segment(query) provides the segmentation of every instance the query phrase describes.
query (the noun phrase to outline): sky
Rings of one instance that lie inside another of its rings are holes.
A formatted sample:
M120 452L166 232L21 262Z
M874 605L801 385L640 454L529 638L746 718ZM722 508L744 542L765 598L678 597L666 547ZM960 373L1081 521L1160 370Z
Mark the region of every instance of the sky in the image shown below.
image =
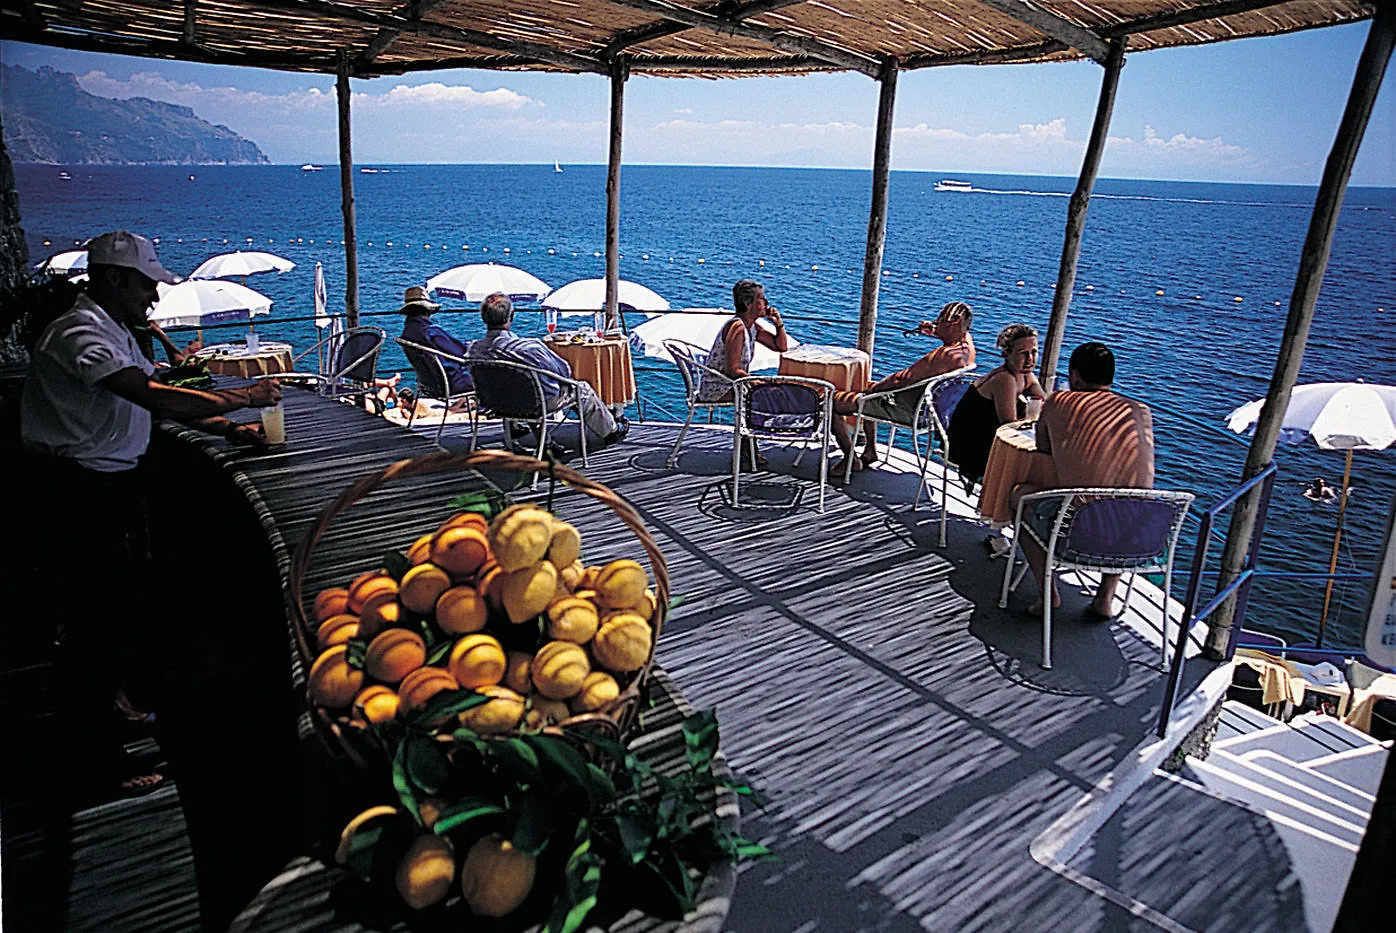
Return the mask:
M1101 177L1316 185L1320 179L1368 29L1367 22L1288 35L1134 54L1125 59ZM352 81L354 162L363 165L407 163L604 163L607 155L608 81L600 76L449 70ZM713 80L631 77L625 91L624 163L868 168L871 164L879 85L861 74ZM892 169L943 173L995 173L1075 176L1079 170L1104 72L1092 61L1034 65L941 67L902 73L894 116ZM336 107L333 77L106 55L0 42L0 61L32 69L45 65L76 74L87 92L110 98L144 97L190 106L202 118L228 127L257 143L274 163L337 163ZM1353 174L1353 185L1396 186L1396 104L1389 70Z

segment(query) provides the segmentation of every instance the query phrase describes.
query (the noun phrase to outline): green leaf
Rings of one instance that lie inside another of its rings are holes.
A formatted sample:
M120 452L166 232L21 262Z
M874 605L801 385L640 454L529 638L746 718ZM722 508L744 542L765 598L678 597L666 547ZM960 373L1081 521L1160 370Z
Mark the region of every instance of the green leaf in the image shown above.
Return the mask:
M406 722L410 725L424 725L428 723L440 721L488 702L488 697L473 690L466 689L442 690L433 696L423 708L409 715Z
M529 855L537 855L545 848L556 827L554 811L545 798L537 794L531 794L524 797L517 809L515 821L509 836L511 842L515 848Z
M407 811L420 825L420 816L416 795L409 776L407 763L408 749L409 742L405 741L399 745L393 761L392 776L394 787L398 794L400 800Z
M365 638L351 638L346 643L346 663L351 669L362 670L364 666L368 642Z
M542 779L542 775L537 754L523 740L515 738L505 741L494 741L486 744L486 754L493 758L521 784L532 785L539 783Z
M637 865L645 859L655 838L655 824L652 816L639 808L618 813L615 818L621 841L630 859L632 865Z
M689 873L687 864L670 848L660 847L646 863L653 867L680 905L684 914L694 909L695 882Z
M584 819L579 821L574 839L575 846L567 862L565 870L566 885L564 890L555 901L553 911L544 933L574 933L581 928L591 910L595 905L601 881L602 868L600 859L591 850L590 827L588 821Z
M479 514L489 520L509 505L511 500L503 494L495 490L481 491L458 495L449 501L448 506L458 512L470 512Z
M604 803L613 800L617 794L616 788L610 777L597 765L587 762L586 769L593 789L594 799L597 803Z
M719 732L715 710L707 710L686 717L682 725L685 742L685 754L692 769L696 772L705 772L710 768L711 762L717 751L719 742Z
M346 868L362 879L369 880L371 873L374 849L383 835L385 829L381 826L359 830L354 833L347 848Z
M729 839L732 846L730 851L737 860L779 861L779 857L771 850L763 845L751 841L739 836L734 836Z
M449 655L455 644L450 640L444 640L429 653L426 663L429 666L437 666Z
M554 778L559 778L585 794L592 808L615 799L615 788L604 772L587 762L580 752L567 740L556 736L542 735L525 736L520 740L534 750L540 762Z
M506 812L503 807L483 797L466 797L443 812L431 829L437 834L443 835L477 819L500 815Z
M688 599L688 595L676 595L671 597L666 610L666 615L685 603Z
M400 582L411 565L405 554L396 550L389 550L382 556L382 565L386 572L395 580Z
M437 793L446 782L449 776L449 765L442 745L433 739L410 736L404 741L407 746L407 766L408 774L414 785L429 794Z

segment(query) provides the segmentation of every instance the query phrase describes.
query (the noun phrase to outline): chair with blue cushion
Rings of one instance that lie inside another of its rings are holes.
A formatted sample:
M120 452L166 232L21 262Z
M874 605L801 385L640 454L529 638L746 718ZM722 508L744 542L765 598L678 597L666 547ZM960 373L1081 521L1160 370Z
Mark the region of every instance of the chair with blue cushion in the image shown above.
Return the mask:
M475 425L475 396L473 391L452 393L444 361L466 365L468 361L435 348L395 337L414 369L417 379L417 399L424 398L443 402L442 416L435 441L439 447L447 416L453 405L465 400L472 415L472 425ZM406 425L410 429L417 414L417 406L414 402Z
M1100 573L1132 575L1125 596L1125 610L1132 594L1134 573L1164 573L1162 636L1163 665L1168 665L1170 598L1173 564L1182 524L1194 496L1189 493L1137 488L1063 488L1028 494L1020 499L1015 517L1014 546L1008 553L999 606L1006 609L1010 591L1026 570L1014 579L1015 555L1026 534L1046 551L1045 576L1043 582L1043 668L1051 668L1051 638L1053 614L1050 582L1056 569L1074 569Z
M740 507L740 462L743 443L748 444L750 457L756 458L755 442L757 438L793 442L814 442L820 453L819 512L823 512L827 475L834 386L825 380L788 376L750 376L734 380L733 506Z
M733 399L710 401L703 400L698 396L704 373L726 379L725 375L707 365L707 350L685 341L672 339L661 341L663 346L675 364L683 381L688 412L666 463L667 468L674 469L686 433L690 426L696 411L700 408L707 408L709 424L716 409L734 407Z
M511 445L512 427L515 421L538 425L538 446L535 456L541 458L546 448L554 414L564 418L568 409L574 410L578 421L582 466L587 466L586 429L582 416L578 382L520 362L500 360L466 359L465 363L475 385L475 406L472 412L472 452L478 444L478 415L485 412L502 420L506 445ZM559 385L560 393L550 401L543 387L544 378L554 381ZM533 485L537 484L538 474L534 474Z

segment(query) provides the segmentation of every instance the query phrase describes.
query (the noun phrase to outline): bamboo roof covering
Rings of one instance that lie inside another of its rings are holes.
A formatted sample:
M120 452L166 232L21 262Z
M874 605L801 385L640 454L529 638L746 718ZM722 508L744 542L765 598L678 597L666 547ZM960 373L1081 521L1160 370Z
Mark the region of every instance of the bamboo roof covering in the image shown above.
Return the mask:
M640 74L711 77L851 70L877 76L890 66L909 69L946 65L1105 59L1110 41L1124 41L1129 52L1208 43L1354 22L1372 17L1376 0L880 0L512 0L66 0L2 0L4 36L17 41L130 55L315 72L335 72L342 53L349 73L361 77L458 67L609 73L617 68Z

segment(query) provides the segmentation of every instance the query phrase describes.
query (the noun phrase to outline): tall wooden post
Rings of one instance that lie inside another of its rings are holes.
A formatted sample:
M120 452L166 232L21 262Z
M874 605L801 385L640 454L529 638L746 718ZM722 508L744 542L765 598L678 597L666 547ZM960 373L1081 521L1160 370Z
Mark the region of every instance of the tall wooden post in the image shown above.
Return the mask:
M337 86L339 157L344 234L346 281L345 301L346 327L356 327L359 323L359 294L356 237L356 225L353 178L350 108L351 96L348 72L348 54L342 50L338 53Z
M858 347L871 355L874 349L876 320L884 251L894 105L899 71L899 61L894 56L886 61L881 75L873 170L870 214L868 224L858 337Z
M619 327L618 291L619 275L619 244L620 176L622 151L624 86L629 74L628 63L621 57L612 62L610 81L610 131L607 179L606 183L607 211L606 222L605 325L608 330Z
M1127 36L1112 40L1106 62L1096 114L1077 185L1070 199L1064 240L1050 319L1041 348L1040 381L1049 392L1053 389L1075 280L1088 207L1108 134L1120 72L1123 66Z
M1270 465L1302 361L1347 184L1391 54L1396 33L1396 3L1387 2L1379 4L1359 61L1348 101L1325 167L1302 252L1287 319L1273 375L1256 426L1243 473L1243 482ZM1239 575L1251 542L1259 500L1258 489L1239 500L1232 515L1222 559L1219 589ZM1230 641L1235 599L1223 605L1210 619L1204 654L1213 659L1224 658Z

